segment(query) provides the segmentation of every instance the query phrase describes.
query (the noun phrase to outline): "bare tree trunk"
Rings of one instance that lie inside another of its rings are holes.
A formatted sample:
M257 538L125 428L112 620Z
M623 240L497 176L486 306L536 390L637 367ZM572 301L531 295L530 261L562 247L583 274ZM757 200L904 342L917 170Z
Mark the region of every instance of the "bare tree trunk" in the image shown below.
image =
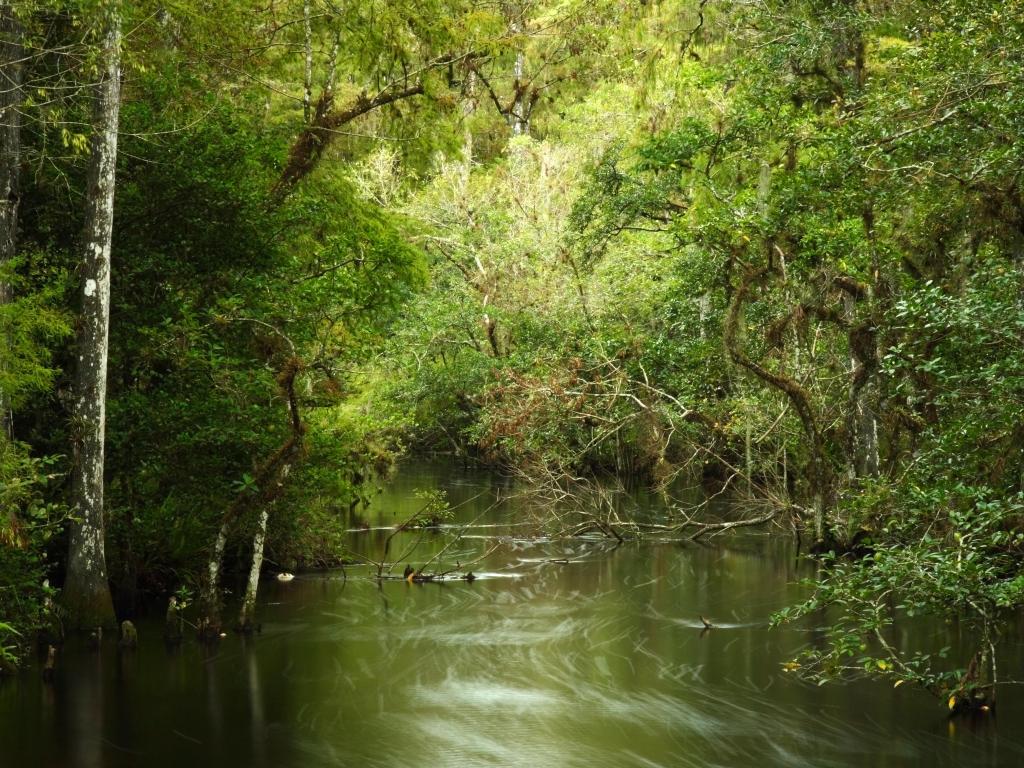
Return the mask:
M745 467L747 494L753 494L753 482L752 478L753 474L752 437L752 416L747 413L746 418L745 441L744 440L745 449Z
M255 608L259 579L263 560L265 540L269 515L269 504L260 511L258 527L253 539L253 548L251 566L246 590L241 609L238 630L245 633L252 632L254 627Z
M19 197L20 139L23 70L22 61L21 27L10 2L0 2L0 270L7 266L16 253ZM7 394L0 388L0 428L9 439L12 433L10 400ZM9 304L13 298L12 286L0 275L0 305ZM4 366L9 340L5 338L0 341L0 367Z
M855 351L851 348L848 353L849 371L850 379L848 401L846 452L845 458L847 479L852 482L858 477L860 468L862 464L860 460L860 438L859 433L861 421L859 415L863 405L859 397L859 388L857 383L858 363ZM855 322L855 297L846 293L843 297L843 310L848 322Z
M854 310L856 297L872 300L871 287L850 283L844 298L844 311L849 319L847 336L850 350L850 379L846 418L848 474L851 480L860 477L871 477L877 475L878 468L877 419L875 413L877 398L876 380L878 375L877 344L873 323L870 319L855 324Z
M71 625L81 628L115 624L114 614L106 570L104 546L104 462L107 365L109 332L110 271L121 69L120 55L121 33L119 8L114 2L102 7L103 33L101 56L101 78L97 91L86 203L85 229L83 240L81 311L78 338L78 357L74 380L75 457L71 498L75 519L71 527L69 562L64 592L64 601Z
M229 526L231 521L225 518L222 522L217 534L207 567L207 571L202 587L200 597L200 604L201 616L199 622L199 631L200 639L207 640L219 637L221 630L221 604L219 587L220 579L220 574Z
M861 412L860 414L861 420L860 432L864 463L862 472L865 476L874 477L878 475L879 467L878 438L878 421L874 410L877 399L875 389L872 383L860 401Z
M476 109L476 72L470 68L467 73L466 87L462 104L463 129L462 172L463 199L468 200L468 188L473 166L473 152L474 144L470 121Z
M337 61L340 49L340 32L336 32L327 64L327 70L324 83L324 92L329 99L333 93L336 78L337 66Z
M312 116L312 67L313 63L312 38L310 11L310 0L305 0L303 8L304 52L304 85L303 100L304 120L307 125L311 122Z
M711 312L711 295L710 291L706 291L697 301L699 316L699 335L701 340L705 340L707 336L706 329L707 320Z
M513 67L513 98L508 117L508 121L514 136L529 135L529 112L531 107L526 98L527 85L524 81L525 54L520 44L516 51ZM517 2L511 9L512 18L510 24L510 32L514 35L519 35L523 33L524 7Z
M514 80L515 96L510 118L513 135L529 135L529 117L527 113L527 104L525 96L526 87L523 82L525 55L521 50L516 53L514 68ZM518 33L519 29L513 29Z
M878 380L879 374L877 363L878 340L877 335L871 337L871 343L869 351L872 368L862 396L861 433L863 437L864 459L864 474L877 477L879 470L878 426L879 390ZM878 316L884 309L877 305L885 293L881 279L878 252L875 240L874 217L872 204L867 204L862 213L862 220L865 233L870 245L873 281L870 291L871 310L873 318ZM863 63L864 50L863 41L859 42L858 52L860 56L858 71L858 85L863 88L864 61Z

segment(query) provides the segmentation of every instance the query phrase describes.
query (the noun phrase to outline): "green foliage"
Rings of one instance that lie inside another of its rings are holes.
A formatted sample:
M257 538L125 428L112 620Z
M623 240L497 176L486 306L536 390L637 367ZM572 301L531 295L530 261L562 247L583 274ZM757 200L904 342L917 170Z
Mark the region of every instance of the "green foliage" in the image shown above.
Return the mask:
M974 639L986 653L998 638L1003 623L1024 599L1024 581L1018 568L1024 542L1020 527L1024 505L1024 496L999 498L988 488L959 485L948 488L922 488L913 483L900 500L899 512L882 522L870 555L859 562L827 558L823 577L812 584L816 589L811 599L776 616L776 621L790 621L813 614L818 622L822 610L829 619L826 646L804 651L795 662L801 674L821 682L851 675L865 675L918 683L945 699L969 697L997 681L987 672L967 674L976 648L968 645L951 655L949 647L925 649L907 648L894 637L897 625L910 621L957 622L962 633ZM943 662L948 656L961 665L950 669Z
M48 604L54 593L47 584L50 568L47 555L48 545L58 536L67 518L65 507L47 500L60 473L56 471L57 458L34 459L29 456L25 446L0 439L0 618L0 666L13 667L23 656L34 633L53 620Z
M564 99L544 143L513 141L504 156L482 165L441 165L420 191L403 191L418 236L433 256L431 290L411 307L415 322L403 328L383 363L407 373L385 393L404 407L420 442L527 470L537 477L609 470L659 479L716 465L821 534L826 552L870 539L874 554L856 561L834 559L822 570L816 599L784 617L797 618L828 604L836 625L825 647L808 654L799 667L819 680L851 673L893 676L974 700L995 683L993 647L1007 609L1019 603L1019 501L1022 473L1021 306L1020 100L1016 97L1022 37L1018 4L908 1L893 3L728 3L698 18L694 4L651 9L640 22L606 34L604 50L621 50L641 39L650 57L607 73L643 94L627 108L615 82ZM896 622L945 617L952 606L969 640L948 657L886 644Z
M0 303L0 338L5 339L3 362L0 366L0 389L11 408L22 408L31 397L47 391L52 384L57 373L51 357L53 347L68 336L70 330L68 313L59 306L60 295L65 283L63 274L37 274L30 277L21 274L31 259L24 256L0 265L0 282L8 285L15 297L11 302ZM45 281L39 290L31 291L31 284L37 280Z
M255 503L271 490L260 469L301 434L302 450L274 498L267 555L289 566L337 563L345 531L404 449L447 450L549 479L613 472L667 485L680 474L717 476L813 531L823 552L856 549L860 560L826 555L813 599L778 618L793 621L825 609L834 621L826 641L791 667L820 681L857 673L911 682L977 704L996 682L995 646L1004 617L1021 603L1021 494L1024 489L1024 313L1022 169L1024 10L1019 0L860 2L547 2L486 7L457 0L314 3L306 29L304 2L125 5L127 36L114 246L107 442L108 557L117 581L163 591L192 577L229 507ZM24 636L42 621L43 580L63 489L47 483L70 439L65 393L76 355L68 341L88 146L89 90L96 69L95 2L19 6L27 47L18 256L0 270L15 299L0 307L0 391L15 410L15 442L3 443L1 495L9 529L0 568L25 601L0 604L0 616ZM902 621L944 620L951 611L968 639L963 647L907 649L892 639ZM240 515L228 551L243 558L254 516ZM444 513L443 500L426 499L421 525Z
M338 406L353 388L350 371L380 345L403 302L424 279L423 256L402 237L392 215L358 196L345 163L325 164L283 199L272 192L295 135L294 113L277 101L283 89L266 90L260 83L289 75L289 66L261 36L278 34L276 10L229 2L214 11L187 5L128 9L124 83L117 182L107 413L107 557L116 592L169 589L196 571L227 507L239 496L258 496L257 470L291 435L288 404L279 386L282 368L297 363L298 412L307 429L306 450L274 512L279 548L308 561L325 555L314 534L344 525L335 509L297 547L286 531L301 531L302 510L334 491L356 498L368 465L382 470L396 451L385 419L345 419ZM72 99L69 83L87 81L91 11L83 7L45 27L43 14L26 11L26 31L44 52L28 64L41 88L30 108L39 112L22 133L23 154L39 164L33 179L24 178L19 262L3 267L18 299L0 308L0 322L14 345L11 363L0 371L0 386L20 412L16 427L41 454L61 452L68 442L69 422L59 402L44 397L53 383L47 348L64 341L68 317L48 307L71 305L71 284L60 276L75 269L85 157L50 154L55 136L89 120L88 88ZM373 17L359 5L316 14L318 57L330 51L335 23L348 37L335 64L338 103L351 99L407 53L433 58L420 43L447 47L455 42L441 9L412 31L400 3ZM432 148L444 145L448 131L419 132L407 113L401 129ZM73 371L75 353L68 344L57 354L59 393ZM64 61L60 44L84 58ZM67 134L67 147L78 147L81 137ZM248 535L248 519L233 534Z
M11 625L0 621L0 673L4 672L8 672L16 668L18 661L18 657L16 645L9 645L5 643L10 640L16 640L21 634Z
M435 527L441 523L452 519L454 515L447 498L446 492L441 489L418 490L414 495L422 502L422 506L413 517L405 523L405 527Z

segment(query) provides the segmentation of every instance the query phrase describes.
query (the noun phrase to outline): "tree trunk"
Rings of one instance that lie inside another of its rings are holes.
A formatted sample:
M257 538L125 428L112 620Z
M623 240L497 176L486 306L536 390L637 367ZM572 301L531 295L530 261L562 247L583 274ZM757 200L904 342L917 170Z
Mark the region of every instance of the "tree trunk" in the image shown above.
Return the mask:
M858 363L856 354L852 346L848 352L850 379L848 398L848 408L846 420L846 454L845 458L847 479L852 483L859 476L862 463L860 459L860 443L859 434L861 423L860 414L863 408L858 385ZM855 322L855 297L846 293L843 297L843 310L847 320L851 324Z
M528 106L526 98L526 85L523 81L525 56L521 50L516 53L514 68L514 84L515 94L511 113L509 117L513 135L518 136L524 136L529 135L529 123ZM518 33L520 29L514 28L513 32Z
M243 601L240 616L238 630L244 633L252 632L254 628L255 606L259 580L263 559L265 540L269 515L269 505L263 507L260 513L258 527L253 539L253 550L250 571L245 595Z
M337 68L337 62L340 49L340 32L336 32L327 64L327 70L324 85L324 91L325 97L329 100L333 97Z
M532 106L528 100L526 92L528 85L524 80L525 64L525 54L522 44L518 42L513 67L513 97L507 117L508 122L514 136L529 135L529 113ZM522 4L516 3L510 10L512 16L509 26L509 30L513 36L521 35L524 31L524 22L525 10Z
M117 5L112 3L103 6L103 32L100 81L97 90L87 193L82 270L81 313L78 336L78 357L74 380L74 463L71 500L75 519L71 527L69 562L64 592L64 601L71 625L80 628L115 624L114 614L106 570L104 546L104 458L106 387L109 326L110 266L120 92L120 17Z
M303 102L304 122L308 125L312 118L312 70L313 60L310 9L310 0L305 0L303 8L304 52L304 79Z
M22 31L11 2L0 2L0 305L10 304L14 292L2 273L16 254L19 198L20 139L23 68L22 63L23 51L21 41ZM0 428L9 439L12 433L10 399L8 395L0 388ZM0 366L4 366L9 340L4 337L0 351Z
M846 419L848 472L851 480L860 477L872 477L878 474L877 419L876 415L877 393L876 379L878 374L877 345L873 321L869 319L859 323L853 323L855 299L849 292L844 297L845 314L851 319L847 335L850 351L850 379ZM871 298L870 288L865 288L862 295L867 299Z
M201 616L199 622L199 634L201 640L209 640L219 637L221 630L221 605L219 587L220 574L230 521L229 519L224 519L221 524L208 562L206 578L203 583L200 598L200 604Z
M470 68L467 73L466 87L462 105L463 128L462 171L461 179L463 200L468 200L468 190L473 164L473 156L474 142L470 122L475 112L476 106L476 72Z

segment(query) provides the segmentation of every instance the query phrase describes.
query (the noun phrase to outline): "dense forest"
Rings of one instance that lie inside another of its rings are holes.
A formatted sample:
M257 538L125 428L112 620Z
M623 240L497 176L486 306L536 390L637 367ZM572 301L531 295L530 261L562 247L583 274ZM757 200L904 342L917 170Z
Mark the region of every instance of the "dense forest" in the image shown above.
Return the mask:
M668 530L696 537L717 529L758 525L794 537L819 564L809 599L774 616L779 624L828 615L828 635L785 667L815 682L866 675L924 686L955 710L994 706L1001 638L1024 604L1024 5L1020 0L502 0L304 0L155 2L12 0L0 3L0 662L12 669L25 660L37 637L108 626L174 594L206 637L252 626L263 559L289 570L345 563L344 532L403 455L439 453L514 475L544 503L574 512L563 536L595 531L620 540ZM892 641L893 626L925 616L960 623L974 655L945 658ZM665 511L652 520L629 514L615 494L639 486L662 493ZM225 614L222 581L248 574L238 621ZM726 518L676 493L692 486L733 503Z

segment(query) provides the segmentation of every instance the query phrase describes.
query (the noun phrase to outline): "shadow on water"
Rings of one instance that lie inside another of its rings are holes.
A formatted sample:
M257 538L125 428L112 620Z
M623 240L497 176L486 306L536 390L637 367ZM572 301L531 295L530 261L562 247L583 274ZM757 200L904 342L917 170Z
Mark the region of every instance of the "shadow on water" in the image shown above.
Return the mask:
M368 567L349 568L347 580L334 573L300 576L290 583L265 582L260 610L265 631L249 639L231 635L212 650L190 643L169 651L160 641L160 623L141 621L139 650L118 656L111 642L99 655L71 645L64 650L54 684L44 686L36 669L0 685L0 763L44 768L252 766L720 766L996 766L1024 764L1024 733L1008 725L1020 722L1022 698L1011 688L1000 701L1000 721L947 721L936 702L920 692L876 683L815 688L788 677L780 668L815 633L767 629L769 615L800 595L792 542L760 534L738 534L701 546L668 542L611 546L603 540L554 541L532 537L514 500L491 508L497 492L508 493L507 482L489 475L419 464L406 470L365 516L372 530L352 532L353 547L375 556L389 527L409 516L421 503L414 490L443 486L464 520L484 519L444 556L465 562L500 541L472 584L384 582L367 579ZM450 542L457 529L401 534L422 537L414 566ZM701 615L711 618L716 628L705 631ZM905 643L925 642L908 631Z

